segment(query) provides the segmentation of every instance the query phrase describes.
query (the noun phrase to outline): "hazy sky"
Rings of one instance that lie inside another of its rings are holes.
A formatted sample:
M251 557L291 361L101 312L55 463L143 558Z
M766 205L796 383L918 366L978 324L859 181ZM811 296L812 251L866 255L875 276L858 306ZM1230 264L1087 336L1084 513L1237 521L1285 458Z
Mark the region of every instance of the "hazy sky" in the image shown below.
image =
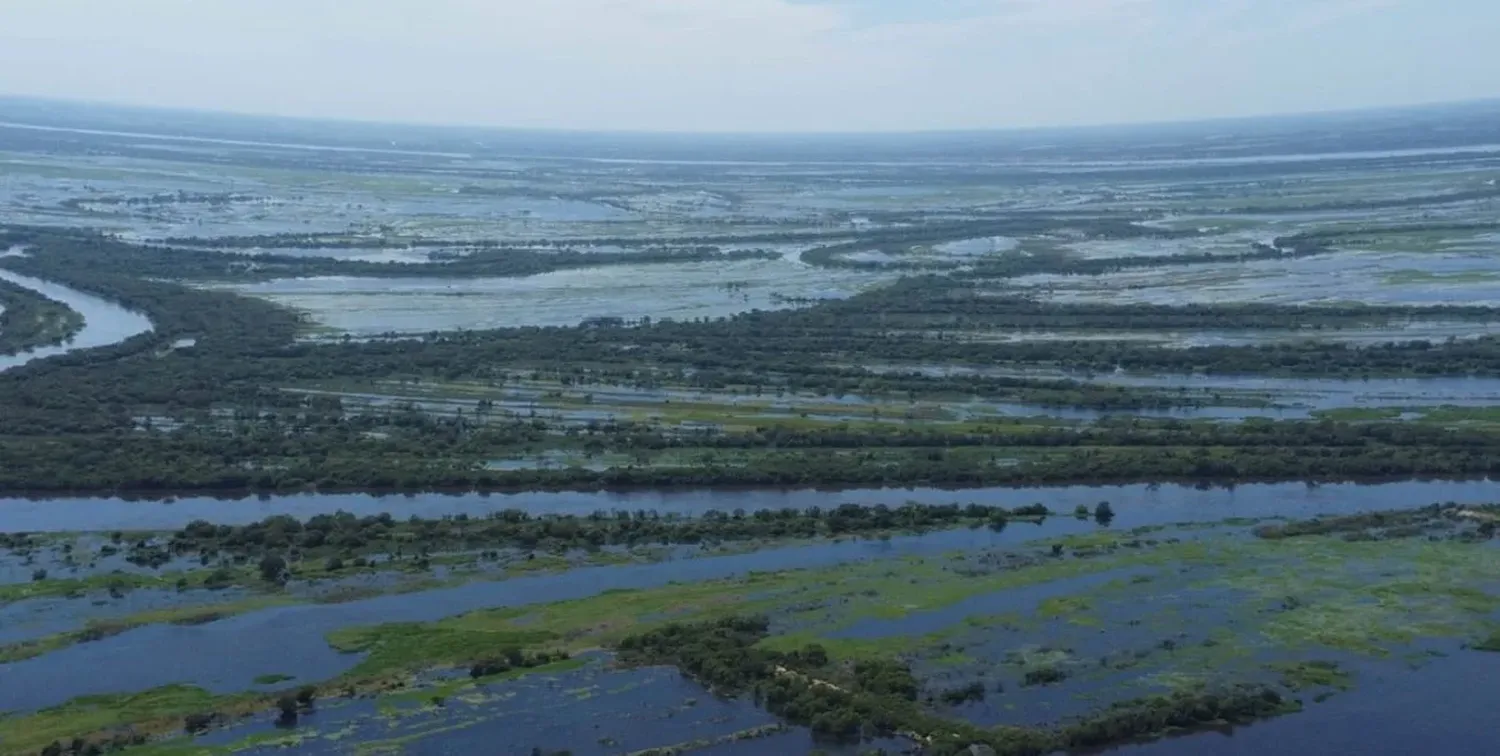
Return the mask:
M0 92L289 115L533 127L694 131L949 129L1126 122L1335 109L1500 96L1500 3L1495 0L0 0Z

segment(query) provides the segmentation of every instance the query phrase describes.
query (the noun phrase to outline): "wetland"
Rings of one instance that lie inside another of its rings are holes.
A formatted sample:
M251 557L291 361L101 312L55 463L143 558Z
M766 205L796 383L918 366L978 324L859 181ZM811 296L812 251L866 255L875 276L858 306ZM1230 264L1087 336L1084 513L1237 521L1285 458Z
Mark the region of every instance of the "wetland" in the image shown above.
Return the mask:
M422 754L1093 753L1189 754L1481 749L1500 639L1500 485L1500 237L1494 108L1455 111L1443 138L1399 117L1243 133L1188 131L872 141L682 140L517 135L505 151L440 128L185 122L151 135L136 113L0 101L0 555L0 755Z

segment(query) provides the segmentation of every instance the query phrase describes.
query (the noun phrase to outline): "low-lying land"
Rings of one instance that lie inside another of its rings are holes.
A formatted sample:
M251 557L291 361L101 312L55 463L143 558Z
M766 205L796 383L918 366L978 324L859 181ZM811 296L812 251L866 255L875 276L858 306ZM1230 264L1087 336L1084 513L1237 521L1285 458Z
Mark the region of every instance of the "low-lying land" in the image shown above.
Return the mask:
M855 556L827 566L776 569L695 579L722 551L653 567L677 579L606 590L598 586L565 600L538 593L523 601L428 621L336 626L320 656L354 655L331 678L303 677L298 666L235 669L247 688L210 693L191 682L140 692L92 696L0 720L0 754L50 753L51 743L88 752L127 744L162 753L252 752L279 742L315 743L345 733L395 742L440 742L461 732L509 728L541 749L570 749L610 737L643 743L640 727L608 716L613 696L641 685L649 707L693 708L680 697L713 694L759 705L783 723L841 741L918 743L932 753L958 753L977 743L1014 755L1103 746L1288 714L1357 688L1365 674L1420 674L1429 661L1488 645L1500 599L1493 582L1495 508L1436 505L1420 509L1295 521L1200 523L1118 530L1095 524L1072 535L1015 540L1012 545L882 558ZM511 542L508 533L572 526L629 542L637 525L665 532L764 532L778 522L865 522L923 515L928 539L949 537L943 528L964 524L964 507L815 513L753 513L671 521L628 516L393 523L383 519L322 518L303 523L278 519L250 526L192 525L162 543L170 551L259 558L259 579L269 586L334 577L266 561L328 535L369 537L372 550L395 540L435 561L443 552ZM576 692L571 705L584 722L598 709L600 731L536 730L515 694L537 685ZM255 623L184 613L155 618L242 648L244 660L258 658ZM473 586L563 585L580 568L555 564L554 571L469 576ZM76 639L88 646L130 642L136 654L173 653L160 639L100 636ZM754 728L753 738L777 735L750 708L708 741ZM649 671L670 665L707 690L698 695ZM280 644L293 656L317 638L291 624ZM290 598L269 597L240 609L248 620ZM41 649L33 664L70 653L60 645ZM973 524L988 530L997 515L975 511ZM1111 507L1077 513L1109 522ZM42 549L30 540L10 543L12 549Z

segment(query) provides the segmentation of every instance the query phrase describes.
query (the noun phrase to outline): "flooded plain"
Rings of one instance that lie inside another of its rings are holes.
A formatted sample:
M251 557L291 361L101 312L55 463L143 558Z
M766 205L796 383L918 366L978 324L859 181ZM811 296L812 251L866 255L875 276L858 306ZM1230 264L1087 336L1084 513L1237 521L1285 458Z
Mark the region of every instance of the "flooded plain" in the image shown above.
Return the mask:
M1450 685L1492 658L1461 647L1500 613L1493 570L1500 562L1500 548L1464 537L1463 520L1433 513L1419 531L1351 541L1335 533L1280 540L1263 535L1257 524L1286 522L1286 515L1329 517L1448 499L1479 502L1494 498L1496 483L1478 482L1321 487L1247 486L1231 491L1072 488L1059 491L966 492L970 499L1047 501L1055 510L1108 497L1117 515L1107 525L1063 515L1035 524L765 547L745 553L681 557L653 563L576 568L339 603L274 606L195 625L152 624L0 666L8 684L0 692L0 709L24 714L79 697L187 684L220 695L262 689L271 675L303 684L349 677L386 659L390 651L349 652L350 639L422 622L432 633L547 630L584 647L617 623L651 623L721 605L768 613L780 639L821 638L835 654L863 654L890 648L908 660L930 698L979 685L978 699L934 705L940 712L979 724L1045 725L1124 700L1226 680L1259 680L1304 696L1305 712L1235 732L1244 749L1315 724L1334 727L1318 743L1358 737L1338 725L1401 711L1380 693L1400 677L1420 691ZM522 743L620 754L628 743L652 747L690 742L710 753L726 753L762 737L809 744L807 731L786 727L744 698L717 698L666 668L619 669L608 654L591 652L511 681L472 682L458 670L436 672L378 696L327 699L291 727L274 728L266 714L216 730L198 741L204 746L235 744L313 754L344 752L345 737L374 746L394 738L418 752L449 752L489 733L510 732ZM1137 748L1175 754L1227 747L1211 733ZM571 698L567 721L549 713L554 695ZM560 730L564 721L585 722L588 744ZM917 499L951 492L915 492Z
M803 306L822 300L842 298L891 280L891 276L852 271L831 272L785 259L600 267L555 272L520 278L464 279L383 279L317 278L289 279L235 287L238 292L260 297L312 315L322 325L350 334L427 333L435 330L538 326L576 325L591 318L656 319L686 320L724 317L743 312Z
M1485 478L1343 483L1086 485L1048 487L682 488L620 491L121 497L0 497L0 755L87 753L86 735L160 754L706 754L918 752L919 740L866 731L834 738L828 717L776 715L768 696L711 690L673 665L631 663L621 640L673 624L764 616L757 652L826 654L811 691L861 685L860 664L895 663L914 681L913 705L951 725L1063 729L1135 701L1158 707L1251 684L1285 698L1276 719L1115 748L1144 756L1271 753L1482 752L1500 649L1500 483ZM584 323L594 318L704 320L846 299L852 328L901 330L901 303L860 296L913 274L935 278L924 294L942 295L941 276L993 269L983 292L1067 304L1500 305L1493 118L1442 117L1440 129L1345 122L1336 137L1298 130L1106 141L878 145L588 142L518 134L490 143L471 133L230 129L157 134L131 115L100 123L35 123L7 112L0 129L0 208L13 224L89 230L197 251L387 263L438 263L487 244L610 255L650 248L777 249L779 259L593 267L523 277L287 278L252 284L188 283L266 300L309 316L288 353L313 354L325 339ZM543 352L460 376L339 374L340 365L308 364L239 392L288 415L286 424L197 390L222 374L163 353L179 393L101 387L111 406L57 423L87 430L71 465L125 448L170 450L153 474L233 464L273 474L309 458L352 467L320 433L415 470L462 446L462 465L525 479L534 470L737 470L739 437L763 439L768 460L804 453L777 433L828 436L830 463L854 454L875 467L971 459L946 446L956 434L1041 434L1061 440L1111 427L1216 433L1225 422L1326 420L1353 437L1374 422L1481 433L1499 424L1500 379L1478 375L1387 378L1057 373L1052 362L876 365L815 317L801 324L809 352L772 354L747 370L734 354L609 356L601 366ZM1202 346L1249 350L1270 343L1484 342L1500 323L1411 317L1323 330L1225 327L1181 332L1134 324L1104 329L1039 309L1047 327L992 329L957 300L905 336L944 342L1082 345L1101 353ZM74 308L86 324L71 343L0 360L0 370L149 332L150 321L96 296L0 269L0 277ZM893 523L853 534L832 524L907 505L1048 506L1051 516L972 516L937 528ZM912 392L875 379L902 373L1071 380L1078 384ZM388 515L401 540L325 544L305 532L311 517ZM465 526L513 511L550 517L532 540L477 545L461 540ZM821 524L791 536L727 536L704 525L792 508ZM1271 260L1236 259L1284 236L1332 233L1326 254ZM585 537L623 511L651 525L661 541ZM39 428L51 414L0 440L31 455L72 436ZM1037 449L983 447L974 464L1016 466ZM207 524L217 536L172 544L174 530ZM827 245L855 250L812 265L802 253ZM807 379L763 392L755 373ZM1106 270L1110 273L1007 276L1003 270ZM1077 455L1090 460L1141 450L1098 446Z

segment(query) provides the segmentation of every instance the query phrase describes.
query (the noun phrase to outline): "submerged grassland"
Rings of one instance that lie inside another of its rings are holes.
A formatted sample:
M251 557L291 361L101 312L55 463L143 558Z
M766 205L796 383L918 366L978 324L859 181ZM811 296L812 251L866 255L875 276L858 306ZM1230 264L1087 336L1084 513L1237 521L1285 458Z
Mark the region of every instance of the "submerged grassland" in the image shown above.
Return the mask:
M538 747L567 748L578 744L528 718L527 691L567 696L572 717L601 724L591 743L618 735L640 742L642 722L599 702L637 685L649 687L654 708L681 709L695 684L659 671L633 671L611 652L636 648L654 633L762 618L763 629L713 652L805 668L854 696L827 704L864 710L866 719L814 718L773 703L783 722L843 739L910 737L901 727L950 719L976 738L1002 733L1069 738L1131 707L1188 705L1204 695L1274 694L1278 703L1253 718L1309 704L1359 685L1362 674L1420 668L1425 660L1486 646L1500 606L1500 552L1489 539L1494 515L1486 510L1433 507L1404 512L1302 521L1236 522L1089 532L1025 542L1012 548L910 556L809 569L773 570L707 580L608 591L570 600L480 610L431 622L345 626L327 633L328 646L359 659L335 680L291 680L296 670L259 669L258 683L315 698L317 713L274 714L282 692L214 694L192 686L78 699L61 707L0 719L0 753L29 754L74 737L103 742L127 732L171 753L238 752L282 744L389 731L400 742L435 741L497 727L528 733ZM665 743L710 742L777 722L735 694L761 690L775 679L731 681L716 666L689 663L689 677L725 695L739 728ZM859 672L873 665L893 665L903 680L899 706ZM882 731L865 706L888 707L899 722ZM183 740L183 727L216 734ZM755 731L756 738L784 735L775 728Z

